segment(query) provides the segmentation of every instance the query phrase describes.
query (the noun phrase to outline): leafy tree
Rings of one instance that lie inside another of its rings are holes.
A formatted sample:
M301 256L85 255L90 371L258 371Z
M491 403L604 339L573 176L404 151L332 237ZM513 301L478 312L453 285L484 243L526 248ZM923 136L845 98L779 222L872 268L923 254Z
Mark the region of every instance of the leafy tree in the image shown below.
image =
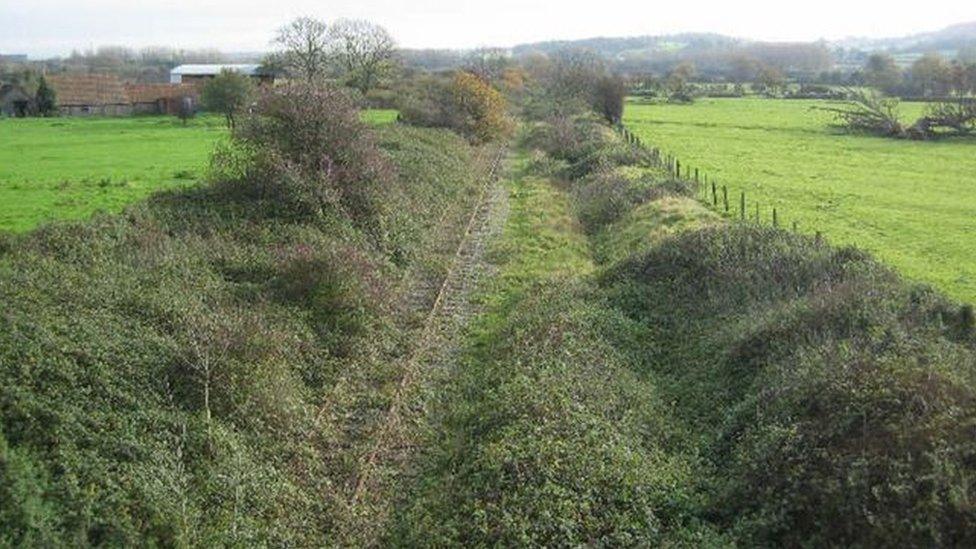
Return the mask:
M947 94L951 85L951 68L944 58L940 54L931 53L923 56L913 63L910 74L913 92L926 96L943 96Z
M757 74L756 79L757 89L762 93L773 95L779 94L786 87L786 81L785 77L781 71L774 66L765 65L760 68Z
M35 96L35 102L38 114L47 117L57 114L57 100L55 90L49 86L44 77L41 76Z
M461 131L477 142L487 142L507 137L513 131L513 124L507 114L507 106L504 96L497 90L477 76L467 72L459 71L454 78L452 86L453 95L456 108L461 117Z
M292 77L311 82L325 77L329 67L329 43L328 28L324 22L310 17L300 17L279 29L272 43L280 49L269 56L265 64L272 68L282 70Z
M451 128L475 142L485 142L507 137L513 129L513 124L507 113L508 106L505 97L496 89L476 75L460 70L450 79L431 77L418 81L412 90L402 95L400 105L401 117L405 122L419 126Z
M366 20L338 20L327 33L328 56L341 72L342 77L348 85L360 91L364 96L395 69L396 42L385 28Z
M225 69L218 75L204 85L201 94L201 102L207 110L220 113L225 116L228 126L233 129L236 125L235 117L247 104L254 92L254 85L250 78L237 72Z
M889 93L893 92L900 84L902 79L902 75L893 58L889 54L877 53L869 56L865 68L864 73L867 84L879 90Z

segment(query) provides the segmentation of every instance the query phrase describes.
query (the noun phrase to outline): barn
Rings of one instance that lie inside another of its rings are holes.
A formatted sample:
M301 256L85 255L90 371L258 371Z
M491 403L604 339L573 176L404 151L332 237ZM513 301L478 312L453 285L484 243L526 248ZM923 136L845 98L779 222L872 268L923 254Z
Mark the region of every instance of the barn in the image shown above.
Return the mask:
M274 84L274 75L258 64L189 64L175 67L170 73L170 82L174 84L194 84L199 85L215 77L225 70L236 72L250 77L260 84Z
M55 90L59 109L62 115L77 116L112 116L129 115L134 113L134 108L128 97L124 85L120 79L111 75L85 74L81 75L52 75L47 77L49 85Z
M199 91L196 86L188 84L126 84L125 88L128 98L132 105L135 114L166 114L175 115L179 113L181 102L188 97L192 105L199 104Z

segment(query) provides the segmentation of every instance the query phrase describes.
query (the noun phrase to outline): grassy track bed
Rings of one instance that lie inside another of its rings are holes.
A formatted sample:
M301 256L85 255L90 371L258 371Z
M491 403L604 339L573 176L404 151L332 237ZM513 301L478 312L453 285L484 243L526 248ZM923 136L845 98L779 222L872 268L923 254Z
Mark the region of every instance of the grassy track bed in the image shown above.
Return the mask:
M492 255L500 271L482 292L486 310L472 325L469 349L432 408L432 433L418 479L400 509L395 541L409 545L574 545L583 543L628 544L680 539L716 539L712 532L691 520L695 482L688 456L681 452L676 424L668 419L667 406L649 381L632 369L637 325L601 302L592 279L597 270L589 241L577 219L572 196L551 179L528 174L520 160L508 182L511 210L507 226Z
M775 205L782 223L797 221L802 232L822 231L833 243L854 244L870 251L913 279L932 283L959 300L976 301L976 241L965 237L976 231L976 144L961 141L915 142L840 134L829 128L831 114L814 109L827 103L812 101L777 101L757 99L703 99L690 106L628 104L624 122L645 140L676 155L685 164L703 169L712 178L729 187L732 206L737 209L740 191L747 192L747 211L754 216L755 201L760 203L762 217L768 223ZM902 106L906 121L921 113L920 104L907 104Z

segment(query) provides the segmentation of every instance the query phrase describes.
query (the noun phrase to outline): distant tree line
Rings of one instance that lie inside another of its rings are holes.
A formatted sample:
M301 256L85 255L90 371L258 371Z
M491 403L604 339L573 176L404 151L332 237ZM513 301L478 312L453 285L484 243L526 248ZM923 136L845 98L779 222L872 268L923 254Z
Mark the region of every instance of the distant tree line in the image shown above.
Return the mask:
M890 95L905 97L936 98L976 94L976 56L964 51L952 61L937 53L926 54L916 59L908 69L901 69L890 54L878 53L870 55L863 70L863 83Z

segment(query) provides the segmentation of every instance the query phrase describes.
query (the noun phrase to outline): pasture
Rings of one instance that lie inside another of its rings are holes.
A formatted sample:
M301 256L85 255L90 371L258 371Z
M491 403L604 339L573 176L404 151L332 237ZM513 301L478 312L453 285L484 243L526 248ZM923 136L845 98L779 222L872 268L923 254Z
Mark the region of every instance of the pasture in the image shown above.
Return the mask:
M157 190L193 184L202 174L214 142L227 133L221 117L202 116L192 121L185 127L174 117L8 119L0 120L0 229L22 232L48 220L83 218L98 210L118 211L126 204L144 197Z
M204 174L214 143L227 134L222 117L205 115L192 120L185 127L174 117L0 119L0 231L25 232L50 219L82 219L97 211L118 212L127 204L143 198L156 191L195 184ZM395 122L397 112L389 110L371 110L363 112L363 119L370 124L381 125Z
M628 103L623 122L646 142L676 156L684 165L697 167L721 185L728 185L731 208L737 216L740 192L746 191L748 216L754 217L757 200L762 220L768 224L775 206L781 223L788 226L796 221L801 232L820 231L833 244L852 244L870 251L914 280L929 282L958 299L976 303L976 194L976 142L955 141L917 142L844 134L830 126L834 116L817 108L828 102L754 99L702 99L690 105ZM923 105L910 103L901 105L905 120L913 120L923 111Z

